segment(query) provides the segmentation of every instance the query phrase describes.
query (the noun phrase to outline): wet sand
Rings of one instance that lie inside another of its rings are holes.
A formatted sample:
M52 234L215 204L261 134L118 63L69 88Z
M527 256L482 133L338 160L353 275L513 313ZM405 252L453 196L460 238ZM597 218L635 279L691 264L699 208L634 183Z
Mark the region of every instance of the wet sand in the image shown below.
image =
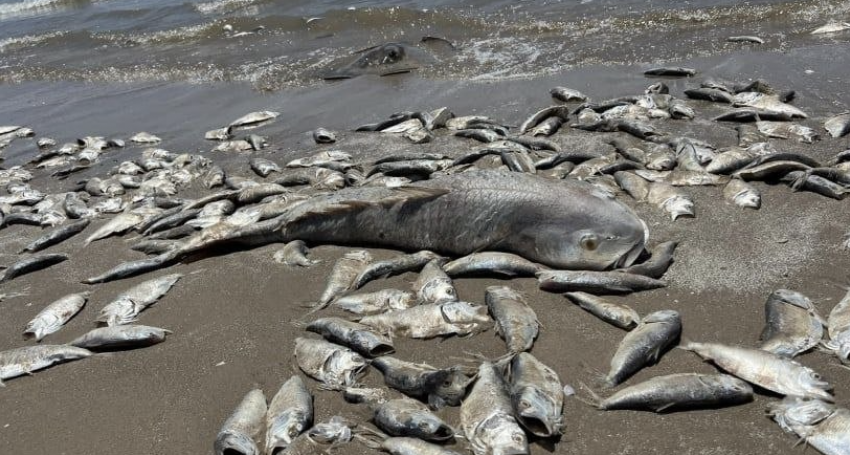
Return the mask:
M80 280L142 255L129 250L133 234L82 245L82 235L46 251L69 253L72 260L2 285L1 293L26 293L0 302L0 348L28 345L20 338L24 326L44 305L70 292L93 291L87 307L59 332L46 338L43 343L66 343L91 328L98 310L126 287L162 274L176 272L186 275L160 302L140 315L140 322L174 331L165 343L141 350L104 354L13 380L0 393L0 446L8 453L57 454L145 454L210 453L218 429L247 391L258 386L270 398L290 375L298 373L292 353L295 338L305 333L291 324L321 292L334 261L348 248L317 246L312 253L324 262L310 269L289 270L270 258L281 245L270 245L246 251L222 251L162 271L95 286L79 285ZM269 136L272 148L257 155L284 162L317 149L338 148L365 160L408 149L439 151L456 157L477 145L440 133L434 142L419 148L402 139L344 132L400 110L449 106L457 115L481 113L517 126L527 115L551 103L547 90L556 84L575 87L598 99L640 92L649 82L636 67L590 67L535 79L492 84L424 81L413 76L357 79L312 90L261 93L232 86L182 86L124 87L71 84L63 91L32 84L0 87L5 123L21 123L63 141L89 134L128 136L141 129L163 136L161 147L177 152L212 148L201 139L204 132L252 110L270 108L283 112L276 123L256 132ZM680 243L664 289L616 298L644 314L664 308L681 312L686 340L755 345L762 328L767 295L778 287L797 290L812 298L824 316L844 294L850 255L839 246L850 224L848 202L757 183L764 196L761 211L742 210L722 200L721 188L686 188L695 197L697 217L673 222L653 207L630 203L650 226L652 243L675 239ZM765 416L766 405L778 398L761 390L753 403L733 408L658 415L631 411L599 412L571 397L565 401L566 435L553 447L546 441L534 442L532 453L742 454L747 453L797 454L796 441ZM678 63L694 65L705 75L737 79L763 77L777 87L798 89L796 104L811 115L802 123L819 129L824 116L850 106L850 94L836 89L847 85L847 74L832 48L810 47L782 53L736 54ZM558 295L538 291L533 279L514 279L508 283L524 294L544 325L532 353L556 371L565 385L595 385L625 332L601 322ZM492 330L474 337L426 341L396 340L397 357L442 367L461 362L472 353L493 357L504 354L504 344ZM709 121L714 108L698 102L695 122L668 121L660 124L664 130L687 131L720 147L735 143L735 130ZM798 358L834 384L838 405L850 406L850 374L830 355L816 351ZM660 374L717 371L690 353L675 349L628 381L629 385ZM336 414L363 423L370 417L366 407L344 403L337 393L320 391L314 388L317 422ZM0 232L0 261L11 264L19 248L40 234L39 228L14 226ZM811 145L775 140L780 150L801 151L823 160L850 146L850 139L826 139ZM612 135L563 130L552 138L569 149L602 150ZM483 304L485 287L509 282L490 279L457 279L461 299ZM341 131L341 140L331 148L310 145L308 132L318 125ZM207 154L230 172L249 176L248 155ZM370 283L365 289L408 288L416 275L410 274ZM107 158L92 176L141 151L130 147ZM78 176L62 183L37 177L32 186L45 191L67 188ZM16 143L6 152L9 165L34 151ZM439 413L452 425L459 425L457 407ZM342 454L369 452L357 443L339 447ZM679 97L688 80L670 80L671 92ZM382 385L381 375L373 370L364 380L365 385ZM382 249L374 254L381 259L396 253ZM86 232L93 232L104 220L93 222ZM332 308L321 315L343 315ZM197 194L197 187L180 195Z

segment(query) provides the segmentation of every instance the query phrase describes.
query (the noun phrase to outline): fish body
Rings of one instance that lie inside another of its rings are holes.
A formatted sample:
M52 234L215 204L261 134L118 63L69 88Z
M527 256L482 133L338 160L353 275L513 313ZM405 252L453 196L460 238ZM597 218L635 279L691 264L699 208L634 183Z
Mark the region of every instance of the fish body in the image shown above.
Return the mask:
M828 118L824 123L824 127L833 138L840 138L850 133L850 113L844 113Z
M586 292L596 294L625 293L648 290L665 287L666 283L646 276L620 272L604 272L582 271L553 270L537 272L538 285L540 289L550 292Z
M235 410L224 423L216 438L214 445L214 451L216 455L229 455L233 454L248 455L261 455L261 451L257 446L256 441L263 428L263 419L267 411L267 406L265 396L261 390L256 389L250 391L243 399Z
M759 209L761 202L761 194L756 188L742 180L736 179L731 179L728 184L724 187L723 194L726 199L739 207L746 208Z
M805 444L814 448L825 455L845 455L850 454L850 410L817 400L808 400L795 397L786 397L782 402L771 404L767 412L778 423L783 430L796 436Z
M622 270L623 272L645 276L656 279L660 279L666 272L674 261L673 255L678 245L676 241L661 242L649 250L651 254L650 258L641 263L635 264Z
M370 358L393 353L395 350L391 339L375 331L368 326L336 317L316 319L306 326L305 330L319 334L329 341L346 346L363 355Z
M850 363L850 289L844 297L834 306L829 315L828 320L828 327L829 341L823 344L826 349L834 352L842 363L846 364Z
M492 322L487 315L487 306L476 306L466 302L457 301L440 304L426 304L382 314L366 316L360 319L360 323L374 328L383 333L393 337L402 336L417 339L426 339L443 336L456 335L460 336L473 334L481 331L488 327Z
M612 325L625 330L631 330L639 324L641 319L637 312L630 307L614 303L594 295L582 292L569 292L564 295L571 301L598 318Z
M647 201L670 214L673 221L681 217L695 217L694 204L689 195L669 184L665 182L652 182L647 197Z
M373 419L377 426L391 436L406 436L419 438L428 441L443 442L454 438L454 430L437 416L432 413L424 403L408 398L400 398L387 401L379 405L375 411Z
M104 307L100 312L97 318L97 322L110 326L127 324L135 321L139 313L159 300L183 276L180 274L171 274L143 282L118 295L115 299Z
M664 353L679 339L682 327L680 315L674 310L662 310L650 314L644 317L635 329L628 333L620 343L612 359L609 372L605 378L605 384L610 387L620 384L645 366L656 363Z
M64 254L41 254L43 255L32 256L18 261L8 267L0 279L0 283L9 281L23 275L47 268L68 260L68 256Z
M518 292L506 286L491 286L486 289L485 301L491 315L495 321L497 333L505 340L509 353L514 354L530 350L539 332L539 322L535 312Z
M309 259L307 256L309 250L305 242L298 240L293 240L285 245L282 249L278 251L273 255L273 259L277 262L292 267L310 267L320 262L321 261Z
M452 277L468 275L484 275L493 274L511 277L522 276L534 276L534 274L543 269L543 267L514 254L497 252L480 252L463 257L447 263L443 267L446 274Z
M358 314L373 314L406 309L418 305L418 301L415 294L411 292L394 289L385 289L380 291L365 293L348 295L340 298L335 301L334 305L339 307L347 311Z
M515 418L511 399L505 382L492 363L484 361L479 368L478 377L469 394L462 403L460 413L461 427L464 437L469 441L470 447L475 455L528 455L528 442L525 434Z
M516 418L523 427L536 436L541 437L555 437L563 434L563 408L564 396L562 384L556 372L527 352L522 352L513 357L509 363L506 378Z
M41 341L45 336L56 332L84 307L87 300L88 293L82 293L78 294L71 294L63 297L47 306L32 320L27 325L24 332L24 339L34 338L37 341Z
M161 328L139 325L120 325L116 326L96 328L70 342L69 345L75 346L95 351L129 349L148 347L163 342L170 331Z
M436 409L445 405L458 406L466 394L467 387L471 382L469 378L456 368L439 369L426 364L416 364L388 356L383 356L373 360L372 365L383 374L386 385L411 397L424 400Z
M372 262L358 274L353 283L352 288L358 289L367 283L377 278L384 277L421 270L425 265L439 256L429 251L422 251L420 252L397 256L387 260Z
M295 375L285 382L269 403L268 409L265 417L266 425L265 453L272 455L284 450L293 440L312 426L314 416L313 403L313 396L307 388L300 376Z
M57 244L74 236L86 228L91 220L83 219L55 229L34 240L25 247L23 251L32 252L36 252Z
M12 349L0 352L0 386L3 386L3 380L30 374L36 371L48 368L54 365L88 357L92 355L90 351L76 347L64 345L39 345Z
M688 373L655 377L643 382L621 389L611 396L598 402L597 407L602 410L639 410L655 412L662 412L737 405L753 401L753 389L749 384L733 376L722 374L711 375Z
M352 285L356 277L372 262L372 258L371 254L364 250L357 250L346 254L336 262L329 276L328 283L317 304L317 308L323 308L330 304L352 288Z
M299 368L309 376L323 383L325 387L335 390L354 385L358 378L364 374L368 365L363 357L348 348L325 341L305 338L295 338L295 355Z

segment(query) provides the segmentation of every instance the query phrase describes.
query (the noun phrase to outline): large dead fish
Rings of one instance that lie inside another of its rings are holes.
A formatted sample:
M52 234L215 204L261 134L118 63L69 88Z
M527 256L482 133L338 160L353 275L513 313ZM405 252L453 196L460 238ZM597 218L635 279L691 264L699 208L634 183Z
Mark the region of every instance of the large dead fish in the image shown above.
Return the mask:
M753 389L749 384L733 376L722 374L709 375L692 373L684 373L655 377L643 382L621 389L611 396L604 399L593 394L593 404L601 410L645 410L659 413L669 411L707 407L712 408L735 405L753 401Z

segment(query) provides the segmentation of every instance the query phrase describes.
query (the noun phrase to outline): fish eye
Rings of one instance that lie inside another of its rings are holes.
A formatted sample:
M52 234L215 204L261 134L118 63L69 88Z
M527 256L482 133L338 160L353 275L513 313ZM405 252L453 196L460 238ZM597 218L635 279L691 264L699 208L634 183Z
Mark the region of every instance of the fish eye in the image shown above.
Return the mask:
M520 407L524 409L529 408L531 407L531 403L525 400L521 400L520 403Z
M597 236L593 234L587 234L582 237L580 241L580 245L584 250L593 251L599 246L599 241Z
M524 439L522 435L518 433L514 433L512 436L512 440L517 443L522 443Z

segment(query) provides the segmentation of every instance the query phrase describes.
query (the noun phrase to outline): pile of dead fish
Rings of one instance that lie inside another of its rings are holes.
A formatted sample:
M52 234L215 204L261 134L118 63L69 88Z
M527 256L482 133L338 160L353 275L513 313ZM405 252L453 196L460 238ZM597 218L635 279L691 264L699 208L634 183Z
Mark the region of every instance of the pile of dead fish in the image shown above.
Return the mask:
M676 345L716 364L725 374L678 373L628 385L605 397L588 387L578 397L602 410L631 409L661 412L742 404L752 400L753 385L787 397L769 409L778 424L825 453L849 453L848 411L834 406L828 383L793 358L821 344L847 363L850 356L850 293L824 321L806 297L787 289L774 292L766 303L766 324L760 347L678 341L683 327L678 312L666 309L645 315L600 296L664 288L663 276L674 259L676 241L648 246L649 228L620 197L623 192L676 218L695 215L693 200L681 187L700 185L723 186L724 197L742 207L760 208L760 194L752 182L782 183L842 200L850 184L850 151L839 152L830 163L776 149L771 139L819 141L818 132L797 122L808 116L792 104L794 92L777 92L762 80L743 85L706 80L676 99L663 82L654 83L642 94L594 103L572 88L556 87L550 94L561 103L537 111L515 129L484 116L455 116L448 108L393 114L389 119L356 128L357 134L395 134L414 144L426 144L441 136L454 136L460 150L452 154L406 151L365 162L326 146L345 139L321 128L312 133L318 149L280 164L270 157L252 156L246 162L257 178L235 175L200 154L177 154L153 146L113 168L108 176L83 178L68 192L47 195L29 185L40 168L60 168L51 175L61 179L96 168L102 154L125 146L124 140L87 137L57 147L54 140L39 138L40 154L25 166L0 171L8 195L0 197L3 227L16 224L52 227L23 248L24 258L5 269L3 283L70 259L62 253L35 254L89 230L86 243L132 232L138 235L132 249L148 255L83 281L96 284L165 268L195 253L225 244L257 245L283 243L273 260L291 267L312 267L308 245L380 246L407 252L386 260L375 260L367 250L350 251L335 263L326 288L307 317L295 324L322 337L304 336L295 340L295 361L302 372L325 389L370 408L375 428L338 417L313 425L313 394L300 375L288 379L268 403L262 390L251 390L226 422L215 443L217 453L313 453L353 440L390 453L455 453L445 447L462 439L474 453L528 453L528 438L558 438L569 426L561 408L572 389L531 353L540 326L532 305L509 285L488 287L481 303L459 301L452 280L467 276L534 277L542 290L559 293L603 321L627 331L600 386L617 387ZM104 325L66 345L37 345L0 352L0 380L91 355L91 351L145 346L164 341L168 330L132 325L141 311L156 302L181 276L167 275L129 289L104 308L96 321ZM490 359L466 359L451 368L438 368L395 357L394 339L473 336L493 327L506 343L505 355ZM276 121L277 112L258 110L204 135L218 151L252 154L268 147L265 136L237 134ZM698 109L726 109L714 121L737 122L738 146L721 150L702 140L663 132L665 123L698 120ZM26 328L26 336L41 341L83 309L88 294L72 294L46 307ZM566 150L550 138L564 127L607 134L611 154ZM419 273L413 288L358 292L368 282L403 273ZM850 133L850 113L827 118L823 126L832 138ZM35 135L28 128L2 127L1 144ZM364 388L359 380L374 366L388 388ZM697 71L687 68L654 68L647 75L694 77ZM459 427L448 424L439 415L444 406L461 406ZM139 132L128 141L148 147L161 142L157 136ZM328 307L348 312L351 317L311 317ZM191 199L176 197L185 188L206 193ZM108 219L90 230L91 220Z

